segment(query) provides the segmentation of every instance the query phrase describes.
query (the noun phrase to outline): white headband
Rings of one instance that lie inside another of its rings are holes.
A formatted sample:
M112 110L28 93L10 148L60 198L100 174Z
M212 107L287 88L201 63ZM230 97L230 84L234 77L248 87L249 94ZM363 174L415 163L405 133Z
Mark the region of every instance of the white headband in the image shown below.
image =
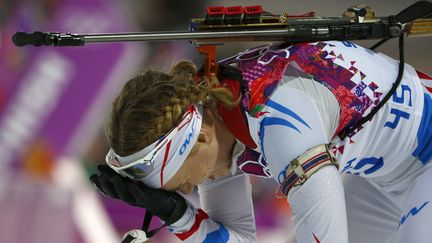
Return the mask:
M131 155L122 157L117 155L111 148L106 157L106 161L108 165L118 173L136 180L140 180L146 185L153 188L160 188L174 176L186 159L197 140L199 135L202 123L202 115L203 109L202 104L194 104L186 111L178 125L163 137L145 148ZM137 175L144 169L149 172L142 176Z

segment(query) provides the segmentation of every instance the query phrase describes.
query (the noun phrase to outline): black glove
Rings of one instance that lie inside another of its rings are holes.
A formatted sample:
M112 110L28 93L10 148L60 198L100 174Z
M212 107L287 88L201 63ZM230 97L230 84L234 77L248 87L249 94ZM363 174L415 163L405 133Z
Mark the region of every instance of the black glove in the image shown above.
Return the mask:
M151 213L164 221L166 226L175 222L181 218L187 209L187 204L185 199L181 195L176 192L167 191L160 189L153 189L148 187L143 184L122 176L115 172L107 165L104 164L97 167L99 174L94 174L90 177L90 181L95 185L100 192L110 197L121 200L133 206L144 208Z

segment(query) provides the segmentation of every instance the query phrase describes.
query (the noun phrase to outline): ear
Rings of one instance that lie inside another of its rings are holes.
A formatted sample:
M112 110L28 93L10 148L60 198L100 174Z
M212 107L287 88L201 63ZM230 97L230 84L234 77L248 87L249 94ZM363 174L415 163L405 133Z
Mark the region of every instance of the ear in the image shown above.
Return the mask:
M204 126L203 126L200 131L197 142L207 144L209 144L212 140L214 136L214 134L212 134L210 129L209 129Z

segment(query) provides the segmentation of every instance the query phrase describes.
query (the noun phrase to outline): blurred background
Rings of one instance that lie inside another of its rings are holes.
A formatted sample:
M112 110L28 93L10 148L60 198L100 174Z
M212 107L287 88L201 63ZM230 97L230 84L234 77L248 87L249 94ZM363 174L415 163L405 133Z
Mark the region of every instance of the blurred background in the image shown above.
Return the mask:
M205 17L205 6L263 5L265 10L279 15L283 10L291 14L300 14L313 10L320 16L340 16L346 8L356 4L367 4L373 7L377 16L386 16L397 13L414 2L410 0L355 1L349 0L312 0L294 1L272 0L261 1L219 0L185 0L179 1L143 0L19 0L0 0L0 242L17 243L83 242L94 243L120 242L121 236L128 230L141 227L144 211L101 196L88 182L88 176L95 172L96 165L104 162L104 156L108 149L103 132L104 123L109 114L111 102L125 82L136 73L149 67L167 71L176 60L189 59L200 65L203 59L187 41L157 43L131 42L127 43L89 44L83 47L30 47L16 48L11 41L11 36L18 31L32 32L37 30L51 32L92 33L138 31L187 30L190 17ZM276 184L271 180L252 178L258 239L265 243L292 243L293 225L290 219L290 210L286 202L275 198ZM427 73L432 73L432 37L415 37L406 39L405 50L406 62ZM258 43L238 43L218 46L220 58L227 57ZM397 42L393 39L378 50L398 59ZM166 230L153 237L153 242L180 242ZM369 47L376 41L364 41L356 43ZM196 196L192 195L189 199L198 204Z

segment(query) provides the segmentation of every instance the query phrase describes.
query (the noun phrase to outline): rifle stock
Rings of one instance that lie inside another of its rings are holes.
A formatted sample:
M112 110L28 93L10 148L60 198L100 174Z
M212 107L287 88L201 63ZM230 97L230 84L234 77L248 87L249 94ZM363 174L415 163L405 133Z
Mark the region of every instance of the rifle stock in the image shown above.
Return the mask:
M407 35L408 37L413 36L431 36L432 34L432 18L427 18L423 19L418 19L410 23L407 27Z

